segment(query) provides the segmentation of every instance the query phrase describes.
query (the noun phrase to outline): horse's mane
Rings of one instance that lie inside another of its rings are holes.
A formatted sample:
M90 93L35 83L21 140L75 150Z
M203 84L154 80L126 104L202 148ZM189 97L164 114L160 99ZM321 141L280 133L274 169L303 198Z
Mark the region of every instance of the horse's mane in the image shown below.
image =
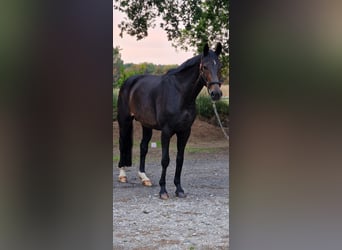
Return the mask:
M201 55L196 55L198 56L195 56L189 59L183 63L178 67L177 68L171 69L167 71L166 75L174 74L182 71L188 68L193 66L198 63L200 58L201 58Z

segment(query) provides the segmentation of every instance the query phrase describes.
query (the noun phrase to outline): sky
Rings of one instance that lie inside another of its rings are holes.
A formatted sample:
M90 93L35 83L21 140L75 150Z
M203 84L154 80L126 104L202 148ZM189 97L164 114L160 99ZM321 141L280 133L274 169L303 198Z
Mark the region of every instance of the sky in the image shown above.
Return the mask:
M193 56L193 52L191 51L186 52L178 50L178 51L171 45L171 41L167 41L166 32L162 29L158 27L154 29L150 29L147 37L141 40L137 41L135 37L132 37L125 33L122 39L119 35L120 31L118 25L121 21L125 15L118 11L113 9L113 46L120 46L121 59L126 63L140 63L145 62L157 64L180 64Z

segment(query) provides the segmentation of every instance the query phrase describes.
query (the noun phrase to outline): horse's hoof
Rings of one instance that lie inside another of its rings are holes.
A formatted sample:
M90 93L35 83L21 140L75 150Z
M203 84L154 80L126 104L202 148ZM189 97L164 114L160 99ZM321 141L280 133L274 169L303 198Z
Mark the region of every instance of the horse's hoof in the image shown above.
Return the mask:
M127 177L125 176L119 176L119 180L118 178L119 182L123 183L127 183Z
M142 181L143 186L150 187L152 186L152 182L149 180L147 179Z
M181 198L186 198L186 194L183 192L176 192L176 197Z
M150 187L152 186L152 182L151 181L146 175L144 172L140 172L139 170L138 175L144 187L145 186Z
M168 200L169 198L169 197L168 193L164 193L160 194L160 199L164 200Z

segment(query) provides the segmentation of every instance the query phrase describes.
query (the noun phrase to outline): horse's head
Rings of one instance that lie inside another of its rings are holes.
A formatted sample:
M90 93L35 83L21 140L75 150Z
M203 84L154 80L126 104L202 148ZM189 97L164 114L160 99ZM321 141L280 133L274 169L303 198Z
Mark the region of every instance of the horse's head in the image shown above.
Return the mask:
M220 78L221 64L221 63L218 58L221 52L222 48L222 47L221 43L218 43L216 47L215 52L210 50L208 44L205 45L203 51L203 55L201 59L200 68L200 73L204 81L212 100L216 101L220 99L222 95L222 92L220 88L222 83Z

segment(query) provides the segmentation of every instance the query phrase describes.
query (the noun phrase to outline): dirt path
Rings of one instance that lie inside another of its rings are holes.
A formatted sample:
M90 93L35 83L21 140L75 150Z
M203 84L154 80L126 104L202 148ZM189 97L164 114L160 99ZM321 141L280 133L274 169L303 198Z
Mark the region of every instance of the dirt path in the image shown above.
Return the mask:
M152 187L143 187L137 177L138 157L134 158L134 166L127 171L129 183L123 184L117 181L118 171L116 167L118 150L117 124L114 122L114 189L113 220L114 224L113 241L113 249L144 249L148 250L159 249L228 249L228 240L229 236L228 229L228 216L229 212L228 203L228 143L219 128L197 120L193 126L192 134L187 147L182 175L182 186L188 196L184 199L180 199L174 196L175 187L173 183L175 168L175 139L171 143L170 165L167 174L167 189L170 195L170 199L166 201L160 200L158 196L159 190L158 182L161 174L160 157L161 150L159 145L160 133L155 132L152 141L157 142L158 147L149 151L146 163L146 172L154 184ZM138 124L135 124L135 138L134 155L139 156L138 146L141 136L141 130Z

